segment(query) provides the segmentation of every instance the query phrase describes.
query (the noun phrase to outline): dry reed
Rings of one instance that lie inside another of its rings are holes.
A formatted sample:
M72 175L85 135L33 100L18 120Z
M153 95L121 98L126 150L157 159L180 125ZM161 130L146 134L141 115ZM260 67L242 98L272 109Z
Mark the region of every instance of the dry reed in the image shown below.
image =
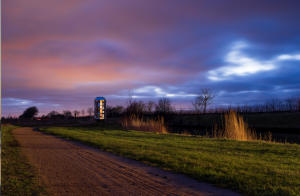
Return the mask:
M143 118L139 118L134 115L129 117L124 117L122 121L122 125L123 129L139 131L148 132L167 133L168 133L167 128L167 127L164 123L164 119L163 117L159 117L155 120L156 119L151 119L143 120Z
M215 124L213 131L213 137L216 138L224 138L240 140L245 141L249 141L258 140L258 138L256 133L254 129L249 128L248 124L244 121L242 116L237 114L236 112L231 110L231 111L224 115L225 122L225 126L222 125L222 129Z

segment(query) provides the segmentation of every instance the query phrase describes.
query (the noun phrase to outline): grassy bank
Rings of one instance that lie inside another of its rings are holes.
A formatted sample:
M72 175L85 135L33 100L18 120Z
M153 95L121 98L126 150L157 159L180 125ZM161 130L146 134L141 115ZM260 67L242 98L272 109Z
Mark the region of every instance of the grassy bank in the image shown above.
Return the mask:
M38 175L35 171L33 167L29 163L27 158L23 155L22 155L20 147L18 143L15 139L11 134L11 130L18 128L13 126L5 126L1 128L1 188L1 195L13 196L26 195L47 195L46 189L39 184L38 179Z
M121 130L121 126L110 125L105 128L89 126L85 127L71 127L41 128L42 131L84 143L94 147L127 157L171 171L186 174L191 177L202 181L216 184L221 187L229 188L246 194L253 195L273 196L274 195L300 195L300 146L295 144L280 144L261 142L229 140L227 139L212 139L165 134L160 134L132 131L125 131Z

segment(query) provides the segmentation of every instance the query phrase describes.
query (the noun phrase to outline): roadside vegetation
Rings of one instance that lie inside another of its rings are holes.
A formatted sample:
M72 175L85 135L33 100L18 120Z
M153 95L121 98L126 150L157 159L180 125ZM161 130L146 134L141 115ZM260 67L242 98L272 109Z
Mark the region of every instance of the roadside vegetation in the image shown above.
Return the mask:
M200 137L191 137L174 134L161 134L129 130L122 130L122 125L107 125L106 127L96 126L72 127L58 127L40 128L41 131L83 143L100 149L127 157L168 170L178 173L183 173L195 179L206 182L213 183L221 187L229 188L242 193L250 195L272 196L277 195L300 195L300 146L296 144L282 143L273 143L262 141L242 141L227 139L210 138Z
M244 141L252 141L263 140L267 141L272 142L272 134L269 132L262 137L262 135L257 135L255 130L250 128L241 115L237 114L235 111L231 111L224 115L224 121L221 115L222 123L219 126L216 122L212 131L212 136L206 133L206 137L230 139L234 139ZM124 117L122 121L122 128L126 130L131 130L147 132L164 133L170 133L167 126L164 122L163 117L159 118L147 119L140 118L134 115L128 117Z
M225 114L224 119L224 125L222 121L222 123L220 127L219 127L215 124L213 132L213 137L216 138L221 138L234 139L244 141L255 141L261 139L262 138L258 138L256 133L255 130L251 129L248 125L244 120L242 116L233 111L228 112L230 113ZM270 140L272 140L271 137Z
M30 165L28 160L22 153L19 144L11 134L12 130L19 127L13 126L1 126L1 195L11 196L28 195L48 195L46 190L39 182L38 177L39 177L32 165Z
M146 119L140 118L137 116L133 115L129 117L127 117L125 116L122 121L122 125L123 129L141 131L147 132L162 133L168 133L167 127L164 122L164 118L163 117L155 119Z

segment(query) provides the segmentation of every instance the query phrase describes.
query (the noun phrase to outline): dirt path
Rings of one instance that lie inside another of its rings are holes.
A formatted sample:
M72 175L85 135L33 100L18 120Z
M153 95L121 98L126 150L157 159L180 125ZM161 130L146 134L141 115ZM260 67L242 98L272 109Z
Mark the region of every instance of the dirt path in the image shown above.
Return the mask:
M190 195L213 196L233 196L239 195L229 190L217 188L205 183L201 183L197 181L180 174L175 174L146 165L133 160L109 153L75 142L53 136L34 130L34 128L19 128L12 131L13 134L19 142L24 152L28 157L30 161L37 169L40 173L42 183L55 195L145 195Z

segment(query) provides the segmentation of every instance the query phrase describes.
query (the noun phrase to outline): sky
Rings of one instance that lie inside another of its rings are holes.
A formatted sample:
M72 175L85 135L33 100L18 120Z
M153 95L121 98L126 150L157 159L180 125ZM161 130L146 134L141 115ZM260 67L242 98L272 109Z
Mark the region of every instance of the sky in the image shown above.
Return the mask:
M8 0L1 3L1 116L13 115L20 116L27 107L36 106L39 110L39 115L46 114L53 110L60 112L64 110L85 110L93 105L94 97L105 97L109 106L124 105L130 90L137 101L156 101L160 98L169 97L177 109L188 109L191 101L195 98L202 88L209 88L216 96L212 106L260 103L272 98L286 99L292 97L300 97L300 0L221 0L106 0L53 0L49 1L33 0Z

